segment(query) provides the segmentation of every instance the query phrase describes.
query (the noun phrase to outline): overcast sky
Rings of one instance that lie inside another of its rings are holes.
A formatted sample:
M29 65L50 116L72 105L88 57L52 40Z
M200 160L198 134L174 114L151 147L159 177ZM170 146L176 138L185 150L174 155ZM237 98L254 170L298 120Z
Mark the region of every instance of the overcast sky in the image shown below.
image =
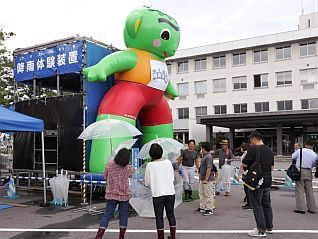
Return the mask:
M302 4L306 13L318 10L318 0L190 0L49 0L1 0L0 5L1 12L0 17L0 23L6 30L15 32L16 36L6 44L10 50L20 47L25 47L78 34L96 39L120 48L125 48L122 33L125 19L128 13L134 9L146 5L163 11L174 17L179 23L181 31L181 40L179 49L232 40L297 29L298 23L298 18L301 13Z

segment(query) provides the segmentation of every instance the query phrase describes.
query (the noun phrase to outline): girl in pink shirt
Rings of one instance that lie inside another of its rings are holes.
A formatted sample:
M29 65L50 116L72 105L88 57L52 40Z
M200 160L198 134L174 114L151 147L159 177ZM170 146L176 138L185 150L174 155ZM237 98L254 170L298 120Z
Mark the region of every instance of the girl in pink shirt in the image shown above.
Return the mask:
M105 197L107 201L105 211L96 236L95 239L102 239L104 233L108 226L109 222L112 217L118 204L119 212L119 222L120 232L119 239L124 239L124 235L127 227L128 221L128 210L129 200L131 197L131 192L129 186L129 177L131 177L133 171L131 166L129 165L130 153L129 149L123 148L118 153L113 160L109 161L105 169L104 176L107 184Z

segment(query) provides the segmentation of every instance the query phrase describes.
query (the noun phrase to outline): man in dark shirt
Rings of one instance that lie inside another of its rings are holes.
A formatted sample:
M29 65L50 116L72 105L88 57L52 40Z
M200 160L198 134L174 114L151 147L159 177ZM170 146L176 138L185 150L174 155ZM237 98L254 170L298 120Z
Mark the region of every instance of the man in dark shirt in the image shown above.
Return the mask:
M257 227L248 233L249 236L258 237L266 237L266 232L271 233L273 226L273 214L271 205L271 201L270 192L272 181L272 171L274 164L274 155L270 148L263 144L263 139L262 135L258 132L254 130L249 137L251 146L248 150L246 155L242 162L243 167L248 168L250 166L259 158L261 165L262 175L263 179L261 179L259 184L261 184L260 188L253 191L249 189L250 204L253 209L254 217L256 221Z
M210 153L211 147L209 142L204 142L201 144L201 148L203 155L201 162L199 173L200 183L199 182L199 187L200 207L194 212L200 212L204 214L202 215L208 216L213 215L213 199L212 182L214 181L215 177L213 170L213 159L211 154Z
M183 183L185 194L185 200L192 199L192 190L194 182L195 171L194 164L197 168L199 167L198 154L196 150L195 149L195 140L191 139L193 140L189 140L188 145L188 149L184 150L181 155L179 159L180 164L182 164L182 174L184 182Z

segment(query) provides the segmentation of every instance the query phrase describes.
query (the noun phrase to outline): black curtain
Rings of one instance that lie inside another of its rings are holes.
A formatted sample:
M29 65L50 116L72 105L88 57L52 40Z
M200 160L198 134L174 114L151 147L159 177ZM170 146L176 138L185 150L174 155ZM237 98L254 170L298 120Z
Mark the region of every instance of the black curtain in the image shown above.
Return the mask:
M16 111L30 115L44 120L46 130L54 130L58 129L58 168L62 169L78 171L82 168L82 142L77 139L82 130L82 125L83 119L82 114L83 110L82 105L82 95L77 94L74 95L55 97L44 99L40 99L18 102L15 107ZM33 169L33 158L37 161L41 161L40 159L41 155L39 151L34 151L34 139L32 131L31 133L16 133L14 140L14 159L13 161L15 169ZM52 149L56 148L56 137L53 141L49 136L45 138L45 149ZM56 152L50 151L45 151L46 162L56 162ZM36 141L35 148L40 149L41 147L40 133L36 133Z

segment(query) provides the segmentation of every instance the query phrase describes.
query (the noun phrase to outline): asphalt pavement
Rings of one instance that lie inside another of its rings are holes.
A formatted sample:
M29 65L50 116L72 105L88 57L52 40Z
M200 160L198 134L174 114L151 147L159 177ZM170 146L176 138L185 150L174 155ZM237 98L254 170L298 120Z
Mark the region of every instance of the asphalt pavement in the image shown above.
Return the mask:
M70 203L70 207L66 209L62 209L55 207L42 208L36 203L42 199L40 194L21 193L21 198L9 200L1 198L0 202L8 202L21 203L27 207L17 207L1 210L0 209L0 239L6 238L19 239L23 239L28 238L32 239L43 238L58 239L67 238L93 238L98 227L102 215L89 215L87 212L81 211L74 212L73 209L79 207L79 201L75 200ZM217 207L212 216L204 216L193 212L199 205L199 201L187 202L182 203L175 211L178 231L177 238L187 239L198 238L202 239L213 238L248 238L246 231L255 227L255 223L252 211L242 209L244 193L241 185L232 186L231 196L227 197L223 195L217 196ZM274 215L274 230L280 230L275 233L267 236L270 238L313 238L317 239L318 235L309 230L318 230L318 211L315 215L307 213L303 215L293 213L295 205L294 192L292 189L285 189L280 187L272 191L272 203ZM136 239L146 239L156 238L155 227L155 220L151 218L141 218L135 214L131 214L129 220L129 230L125 238ZM64 229L64 232L7 232L1 231L3 228L20 229ZM104 238L110 239L118 237L117 233L113 232L106 232ZM118 220L115 218L109 225L109 229L118 229ZM314 179L315 193L317 204L318 192L318 180ZM102 210L105 206L104 202L95 203L96 208ZM289 164L282 163L276 168L285 168ZM77 231L69 232L69 229L84 229L88 231ZM276 177L284 177L284 173L276 172ZM169 228L166 220L166 229Z

